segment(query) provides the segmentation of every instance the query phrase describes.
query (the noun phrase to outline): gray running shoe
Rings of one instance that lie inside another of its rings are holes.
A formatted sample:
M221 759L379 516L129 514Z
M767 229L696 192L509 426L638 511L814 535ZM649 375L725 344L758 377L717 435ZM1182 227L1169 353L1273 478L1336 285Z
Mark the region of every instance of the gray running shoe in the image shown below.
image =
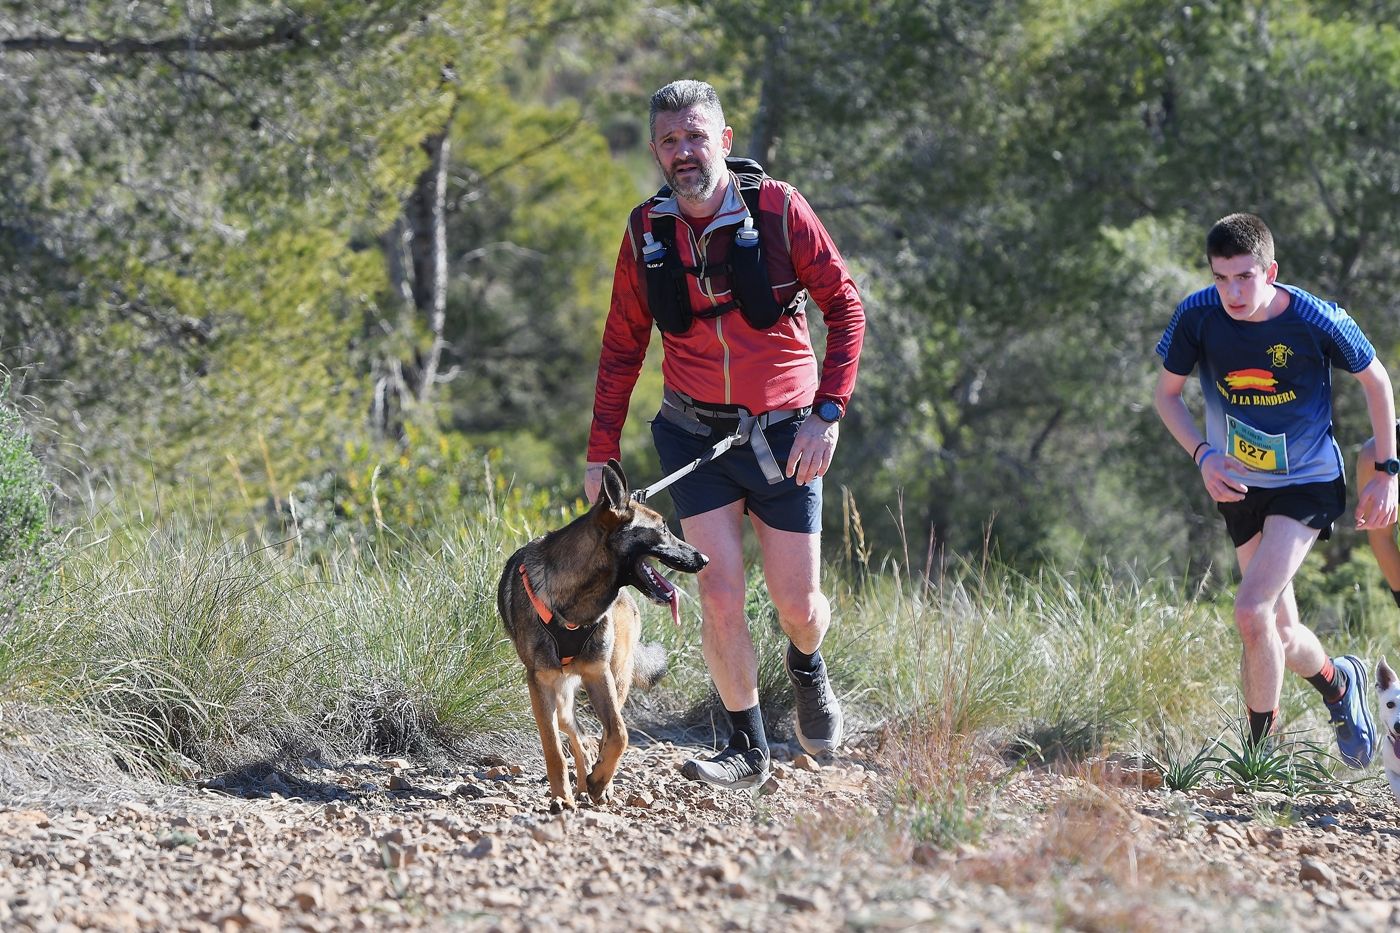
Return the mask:
M680 771L685 777L728 789L749 789L763 784L770 775L769 757L766 750L750 747L748 737L742 733L737 733L731 737L729 746L709 760L691 759L684 762Z
M834 752L842 741L844 724L842 710L830 684L824 659L814 674L793 670L785 655L785 665L794 689L798 739L803 749L811 756Z

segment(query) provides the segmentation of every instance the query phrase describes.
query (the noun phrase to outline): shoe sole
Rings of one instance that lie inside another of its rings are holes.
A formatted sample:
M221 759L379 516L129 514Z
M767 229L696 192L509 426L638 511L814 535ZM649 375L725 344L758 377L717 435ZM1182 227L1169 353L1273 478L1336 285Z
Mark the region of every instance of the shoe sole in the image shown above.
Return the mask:
M1373 740L1366 753L1365 761L1353 764L1343 761L1354 769L1359 770L1369 766L1374 756L1376 732L1375 724L1366 700L1365 691L1368 687L1366 672L1359 658L1351 655L1345 655L1339 660L1350 663L1347 670L1349 690L1354 686L1362 690L1359 694L1361 711L1366 728Z
M731 781L720 778L713 778L705 774L698 766L703 763L695 760L687 760L681 768L682 775L688 779L724 789L744 790L751 789L767 781L771 774L771 769L766 769L755 775L735 781Z

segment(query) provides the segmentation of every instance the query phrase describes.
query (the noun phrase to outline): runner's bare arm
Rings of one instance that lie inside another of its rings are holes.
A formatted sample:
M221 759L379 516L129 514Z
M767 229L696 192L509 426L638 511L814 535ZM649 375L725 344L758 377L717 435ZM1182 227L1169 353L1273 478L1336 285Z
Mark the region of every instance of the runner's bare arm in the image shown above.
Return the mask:
M1372 427L1374 443L1374 459L1381 461L1396 457L1395 409L1392 385L1386 369L1377 357L1366 368L1354 374L1362 386ZM1397 521L1397 487L1400 483L1395 476L1375 473L1359 493L1355 517L1357 527L1367 529L1388 527Z
M1154 392L1154 405L1162 421L1174 438L1189 455L1194 453L1206 488L1214 500L1220 502L1241 500L1248 488L1241 478L1248 469L1224 451L1195 453L1205 441L1183 399L1182 395L1188 377L1173 373L1162 366Z

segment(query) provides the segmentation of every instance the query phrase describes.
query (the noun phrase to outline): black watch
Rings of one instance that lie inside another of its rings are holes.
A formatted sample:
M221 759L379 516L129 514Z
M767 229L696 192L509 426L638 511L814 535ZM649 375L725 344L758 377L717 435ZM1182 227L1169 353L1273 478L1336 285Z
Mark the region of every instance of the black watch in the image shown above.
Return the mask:
M1391 458L1383 461L1375 461L1374 466L1377 472L1393 476L1400 475L1400 459Z
M842 408L839 403L831 399L824 399L816 404L813 410L817 417L829 423L833 423L839 421L842 417L844 413Z

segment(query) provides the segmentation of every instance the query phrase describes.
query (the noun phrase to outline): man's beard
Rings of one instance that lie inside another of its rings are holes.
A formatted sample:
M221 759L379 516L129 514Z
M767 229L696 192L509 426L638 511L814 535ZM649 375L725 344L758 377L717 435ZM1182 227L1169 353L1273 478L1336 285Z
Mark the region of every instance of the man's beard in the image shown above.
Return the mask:
M718 186L719 176L713 167L697 161L675 166L671 171L666 173L667 180L674 194L684 199L696 202L703 202L713 195ZM700 171L688 181L684 182L677 179L680 169L693 167Z

